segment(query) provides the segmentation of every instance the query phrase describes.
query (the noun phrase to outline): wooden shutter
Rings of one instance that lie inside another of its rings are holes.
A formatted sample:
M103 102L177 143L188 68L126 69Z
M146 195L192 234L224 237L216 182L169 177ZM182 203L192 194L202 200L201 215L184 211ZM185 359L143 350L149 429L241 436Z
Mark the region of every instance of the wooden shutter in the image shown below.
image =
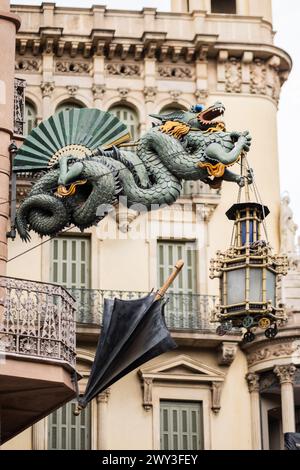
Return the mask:
M160 408L161 449L162 450L198 450L203 449L203 427L202 406L202 402L185 402L161 401Z
M158 241L158 286L161 286L173 270L175 264L178 259L184 259L184 266L181 272L177 277L168 290L168 295L169 301L166 307L166 319L169 326L177 328L186 327L186 328L195 326L195 321L197 320L198 306L197 286L196 244L193 242Z
M68 403L50 415L48 428L49 432L49 442L48 449L53 450L88 450L91 446L91 417L90 406L88 406L83 410L81 412L80 416L76 417L73 412L75 408L75 401Z
M90 286L90 241L88 238L80 237L58 237L52 241L52 255L51 278L52 282L58 283L64 287L71 288L88 289Z

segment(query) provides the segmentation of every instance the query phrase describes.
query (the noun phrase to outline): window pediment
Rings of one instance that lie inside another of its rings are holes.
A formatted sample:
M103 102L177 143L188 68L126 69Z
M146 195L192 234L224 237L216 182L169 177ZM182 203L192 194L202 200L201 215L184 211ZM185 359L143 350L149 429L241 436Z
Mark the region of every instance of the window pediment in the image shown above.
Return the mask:
M139 370L139 375L141 380L143 392L143 405L147 412L152 408L152 390L154 382L174 382L184 384L209 384L212 396L212 410L217 413L220 409L220 403L221 391L225 376L223 372L208 366L186 355L180 355L168 360L154 364Z

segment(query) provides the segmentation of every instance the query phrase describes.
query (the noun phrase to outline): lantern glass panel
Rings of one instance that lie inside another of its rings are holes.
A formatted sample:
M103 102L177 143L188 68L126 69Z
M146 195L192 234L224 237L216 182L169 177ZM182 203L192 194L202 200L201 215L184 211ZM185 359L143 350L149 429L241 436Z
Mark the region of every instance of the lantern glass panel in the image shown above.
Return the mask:
M275 302L276 295L275 297L276 291L276 274L271 271L267 270L266 281L267 298L266 299L267 301L271 300L273 306L276 307Z
M233 270L227 272L227 303L228 305L244 303L245 301L245 268L241 269Z
M263 300L263 292L262 287L263 289L262 280L262 269L254 268L250 268L250 287L249 298L250 302L254 303L257 302L262 302Z

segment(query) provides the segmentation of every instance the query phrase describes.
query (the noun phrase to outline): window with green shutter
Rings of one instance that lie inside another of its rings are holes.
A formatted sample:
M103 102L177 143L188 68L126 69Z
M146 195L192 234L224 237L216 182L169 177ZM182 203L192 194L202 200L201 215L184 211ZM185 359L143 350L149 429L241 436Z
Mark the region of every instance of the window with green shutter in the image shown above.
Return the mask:
M204 448L203 441L203 421L202 402L166 401L160 401L160 434L161 450L200 450Z
M79 416L75 416L73 412L75 408L76 402L74 401L68 403L50 415L48 427L49 432L48 449L51 450L87 450L91 448L91 415L90 406L88 406L83 410L81 412Z
M59 237L52 240L51 245L51 257L52 259L50 276L52 281L61 285L67 288L71 288L88 289L90 286L90 242L89 238L81 237Z
M183 242L166 240L158 241L158 259L157 263L158 269L158 286L161 286L172 272L176 263L179 259L183 259L184 263L184 267L169 288L167 296L169 300L166 309L166 318L167 322L170 327L187 328L191 328L196 326L197 315L199 310L199 297L197 294L197 267L196 258L197 254L195 242Z

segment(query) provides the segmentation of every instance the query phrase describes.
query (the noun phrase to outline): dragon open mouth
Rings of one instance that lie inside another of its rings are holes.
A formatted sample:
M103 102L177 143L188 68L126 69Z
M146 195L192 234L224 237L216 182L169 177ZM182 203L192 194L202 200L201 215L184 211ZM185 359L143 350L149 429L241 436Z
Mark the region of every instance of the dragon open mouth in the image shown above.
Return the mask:
M197 116L198 121L200 122L203 127L207 127L212 125L214 122L214 124L221 121L217 120L217 118L218 118L224 114L225 108L223 104L219 102L217 102L217 103L199 113Z

